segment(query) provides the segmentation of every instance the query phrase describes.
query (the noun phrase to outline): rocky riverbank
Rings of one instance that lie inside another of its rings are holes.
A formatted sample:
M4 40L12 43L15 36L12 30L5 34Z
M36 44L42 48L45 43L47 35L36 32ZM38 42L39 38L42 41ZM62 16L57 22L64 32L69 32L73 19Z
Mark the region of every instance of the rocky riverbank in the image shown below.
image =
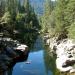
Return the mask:
M10 38L3 38L1 39L0 40L0 73L3 72L7 70L12 66L13 66L13 64L21 60L26 60L28 56L29 50L28 51L28 46L23 44L20 44L17 40L13 40Z
M60 40L57 41L57 37L51 38L48 37L48 35L46 36L44 36L44 40L47 46L48 44L50 48L50 52L51 52L55 53L57 57L56 60L56 66L59 71L64 72L71 72L69 73L75 72L75 65L74 67L75 63L75 43L74 39L68 39L68 38Z

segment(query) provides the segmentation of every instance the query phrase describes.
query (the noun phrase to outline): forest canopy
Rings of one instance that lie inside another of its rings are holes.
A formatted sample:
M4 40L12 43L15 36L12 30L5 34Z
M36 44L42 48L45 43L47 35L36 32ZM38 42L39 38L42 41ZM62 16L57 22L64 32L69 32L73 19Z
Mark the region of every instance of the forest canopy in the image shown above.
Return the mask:
M74 33L75 29L75 0L56 0L54 1L50 0L46 0L44 6L44 13L42 17L41 16L41 20L42 32L46 33L47 31L49 33L50 37L56 36L61 37L61 39L69 37L67 38L75 38L75 31Z
M34 32L34 33L38 31L40 28L40 27L37 16L34 11L34 7L33 9L32 7L29 0L21 0L23 1L19 0L0 0L0 32L6 34L6 31L10 38L11 37L16 38L17 36L17 39L21 39L20 38L24 41L25 40L25 36L27 32ZM19 34L20 35L15 35L15 34Z

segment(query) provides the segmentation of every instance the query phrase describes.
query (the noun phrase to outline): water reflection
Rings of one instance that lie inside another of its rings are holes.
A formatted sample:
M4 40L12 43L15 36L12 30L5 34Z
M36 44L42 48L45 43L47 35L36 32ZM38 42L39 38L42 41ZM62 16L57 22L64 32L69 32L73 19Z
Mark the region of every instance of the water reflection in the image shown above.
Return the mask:
M47 75L50 75L48 74L50 70L51 71L53 72L53 75L55 75L56 69L55 61L55 57L52 52L51 54L50 51L49 52L48 47L45 47L44 54L44 58L46 69Z
M32 50L31 48L31 52L37 52L43 49L43 42L41 36L39 35L36 40L34 44Z

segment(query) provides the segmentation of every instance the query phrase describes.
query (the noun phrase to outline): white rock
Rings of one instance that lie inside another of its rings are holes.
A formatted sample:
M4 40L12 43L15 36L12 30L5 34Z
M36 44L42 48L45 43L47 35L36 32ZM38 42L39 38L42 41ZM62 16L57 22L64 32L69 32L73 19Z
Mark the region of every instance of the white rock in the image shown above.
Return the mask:
M47 39L46 44L49 45L50 45L50 39Z
M56 51L57 57L56 61L56 65L59 70L63 72L70 71L70 73L75 71L75 70L72 66L64 67L62 66L67 63L66 62L68 59L70 61L75 60L75 48L72 47L75 46L74 40L72 39L64 39L58 42L61 42L57 45L56 39L54 38L52 38L48 41L50 42L50 46L49 46L52 50L55 45L57 50ZM72 55L72 57L68 57L71 55Z
M70 73L74 73L75 71L75 69L71 69L70 72Z
M64 63L68 60L73 61L71 60L75 60L74 56L73 56L73 52L67 51L73 48L71 47L75 46L74 45L71 40L67 40L69 41L66 41L66 43L61 42L57 47L57 52L56 50L57 57L60 57L56 59L56 65L59 70L65 72L66 71L70 71L70 72L74 71L72 66L64 67L62 67ZM72 53L70 54L74 57L69 58L68 56L71 55L67 53ZM73 49L72 51L74 51Z
M15 49L23 51L29 46L26 45L25 45L22 44Z
M56 65L57 69L58 69L62 72L64 72L72 70L74 68L72 66L64 67L62 67L64 63L66 60L66 58L64 61L64 58L57 58L56 61Z

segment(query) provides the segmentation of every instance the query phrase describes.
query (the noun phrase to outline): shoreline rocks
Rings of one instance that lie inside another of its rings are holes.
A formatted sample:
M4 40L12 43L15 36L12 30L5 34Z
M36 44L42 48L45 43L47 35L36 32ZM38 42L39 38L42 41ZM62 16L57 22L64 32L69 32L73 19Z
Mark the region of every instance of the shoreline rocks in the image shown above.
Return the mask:
M75 43L73 39L67 39L69 38L65 39L64 39L57 41L57 37L51 38L46 37L49 39L44 38L47 39L44 41L47 41L45 42L49 44L47 44L50 48L50 49L54 51L54 54L55 52L57 57L56 60L56 66L59 71L64 72L71 72L69 73L75 72L75 66L74 68L75 60ZM51 52L52 52L52 51L51 50Z
M0 44L0 72L5 71L9 69L11 67L17 62L24 60L27 60L29 51L28 48L28 46L26 45L14 42L14 40L10 41L12 40L2 40Z

